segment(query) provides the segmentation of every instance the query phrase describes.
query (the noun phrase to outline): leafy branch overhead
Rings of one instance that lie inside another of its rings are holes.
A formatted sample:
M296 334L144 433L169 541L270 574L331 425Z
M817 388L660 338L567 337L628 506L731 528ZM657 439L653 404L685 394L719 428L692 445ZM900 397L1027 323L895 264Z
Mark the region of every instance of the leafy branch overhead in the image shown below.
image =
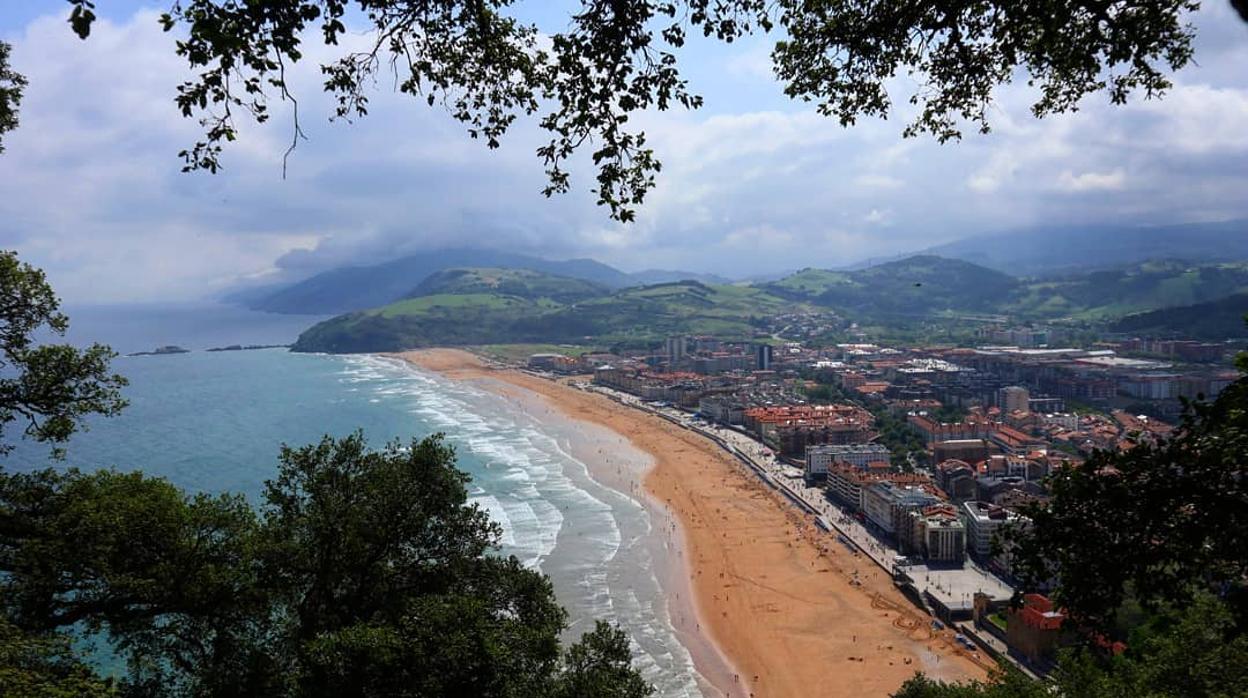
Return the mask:
M790 98L817 103L819 111L848 126L863 116L886 117L893 105L890 80L901 73L911 75L919 86L906 99L919 110L904 134L930 133L942 141L959 137L965 121L986 132L993 89L1022 75L1040 91L1033 109L1036 117L1074 110L1085 95L1105 91L1116 104L1136 93L1157 97L1171 85L1166 75L1191 61L1193 32L1184 16L1199 7L1197 0L1061 0L1043 3L949 0L901 3L884 0L582 0L563 31L550 36L508 14L512 0L175 0L161 20L166 31L178 30L177 52L198 75L178 87L176 102L185 116L200 119L204 138L180 153L186 170L219 170L223 146L237 137L239 115L267 122L271 94L293 102L286 70L302 58L308 37L336 47L347 32L347 13L360 14L369 24L368 45L321 66L325 89L337 99L335 118L354 119L368 114L370 88L384 69L392 73L399 91L443 107L492 149L519 117L533 117L550 138L536 150L548 174L545 195L565 192L571 187L567 163L578 151L587 150L597 172L595 193L614 218L628 222L654 183L661 166L642 131L628 124L631 114L652 109L697 108L703 103L679 72L677 52L693 34L729 43L757 32L778 34L772 65ZM95 19L93 0L70 0L72 30L85 39ZM296 103L292 149L302 136Z
M0 414L0 437L8 425L17 421L24 436L59 447L84 425L84 419L91 414L115 415L126 405L119 391L127 384L122 376L110 373L109 362L116 355L110 348L97 344L81 349L64 344L38 344L35 339L41 334L60 336L68 329L68 319L59 310L59 301L42 271L21 262L13 252L0 251ZM12 444L0 443L0 456L9 453Z
M18 126L18 110L27 81L24 76L13 70L10 66L11 45L0 41L0 153L4 152L2 137L5 133L14 129Z

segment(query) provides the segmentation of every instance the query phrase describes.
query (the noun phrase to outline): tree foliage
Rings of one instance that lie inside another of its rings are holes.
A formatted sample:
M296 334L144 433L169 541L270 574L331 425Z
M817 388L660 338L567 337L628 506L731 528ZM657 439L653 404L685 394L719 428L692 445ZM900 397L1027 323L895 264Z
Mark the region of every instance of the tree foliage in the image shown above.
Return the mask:
M1002 673L985 682L943 683L920 675L905 683L893 698L1043 698L1053 696L1076 698L1238 698L1248 693L1248 640L1228 607L1210 594L1200 594L1185 610L1167 609L1152 615L1131 633L1125 652L1111 658L1081 646L1060 651L1058 662L1048 684L1031 680L1016 672Z
M10 65L11 45L0 40L0 153L4 153L3 140L4 134L18 127L18 111L25 87L27 83L25 77L13 69Z
M1048 698L1052 696L1043 685L1031 680L1017 671L1004 671L994 675L987 681L972 681L961 683L948 683L932 679L921 673L906 681L897 691L892 694L893 698Z
M1141 443L1124 452L1097 452L1084 463L1059 469L1049 480L1052 498L1047 505L1031 507L1027 513L1035 525L1015 536L1015 566L1025 584L1033 588L1056 579L1056 598L1078 625L1099 630L1107 629L1124 601L1131 598L1152 609L1168 605L1183 608L1203 589L1225 589L1242 583L1248 573L1248 411L1248 379L1241 379L1224 390L1213 403L1192 403L1174 437L1155 444Z
M1037 117L1074 110L1089 93L1107 91L1113 103L1122 104L1137 90L1152 98L1171 86L1165 72L1183 67L1191 58L1191 29L1184 26L1184 14L1200 7L1194 0L1033 2L994 1L969 3L949 1L900 3L883 0L841 0L832 2L800 2L803 11L786 14L784 25L790 37L776 45L777 72L791 97L818 102L820 112L852 125L860 116L887 116L891 103L885 81L903 71L917 77L923 87L908 98L920 114L906 129L907 136L926 131L943 140L961 137L960 121L974 122L983 133L989 130L987 115L994 90L1022 71L1041 94L1031 109Z
M126 405L119 392L127 383L120 375L110 373L109 361L116 356L108 347L96 344L82 350L68 345L39 343L39 335L61 336L68 327L68 318L59 311L59 301L41 271L21 262L14 252L0 251L0 438L6 426L14 422L21 423L24 436L56 445L63 444L83 423L83 419L90 414L113 415ZM12 449L11 445L0 443L0 456Z
M783 35L772 54L773 66L790 98L817 103L819 111L846 126L865 116L887 117L893 105L889 81L903 72L915 78L918 86L905 98L919 110L905 134L931 133L942 141L960 136L963 121L986 132L993 89L1023 73L1040 92L1032 111L1038 116L1074 110L1084 96L1105 90L1115 104L1138 92L1153 98L1169 88L1168 74L1190 62L1192 31L1183 18L1200 4L1195 0L1067 0L1039 3L992 0L970 3L945 0L905 3L871 0L582 0L564 30L548 35L511 14L513 0L174 0L160 21L166 30L179 30L176 50L197 76L177 87L176 103L185 116L200 119L204 137L181 153L186 170L218 171L223 146L237 137L239 115L266 122L271 93L294 104L293 150L303 135L286 71L305 56L305 41L337 46L347 33L346 18L353 11L364 18L368 30L366 47L339 51L340 56L320 66L326 91L336 98L335 118L354 119L368 114L370 88L387 72L399 91L443 108L492 149L519 117L532 117L550 138L536 150L547 171L546 196L569 190L568 160L584 148L597 171L595 193L616 219L630 221L661 167L643 132L629 124L631 115L651 109L696 108L703 103L679 71L678 52L692 34L727 42L778 28ZM93 0L70 0L72 30L86 39L95 18Z
M0 691L6 695L143 696L613 696L633 698L650 695L650 688L632 668L627 637L605 623L565 652L559 642L567 621L546 576L496 552L501 529L467 499L468 476L455 468L454 452L438 436L373 451L359 433L297 449L283 447L276 477L267 483L258 509L239 494L188 494L165 480L137 472L57 470L0 473ZM68 346L35 344L35 334L64 332L68 323L42 273L0 253L0 350L6 377L0 380L0 425L25 418L27 436L61 444L89 414L113 415L125 405L117 392L125 380L106 371L112 352L98 345L81 352ZM72 651L71 639L83 633L105 639L128 663L121 683L102 679Z
M0 686L6 696L37 696L41 698L111 698L118 695L111 681L100 679L91 668L83 663L72 649L67 637L60 635L39 635L26 633L0 617Z
M104 634L130 665L121 689L125 695L282 696L647 696L651 690L632 668L626 636L604 624L564 653L558 640L567 620L545 575L495 553L499 530L480 509L467 503L466 475L454 467L454 453L438 436L373 452L359 434L298 449L283 448L276 478L268 482L258 511L237 495L187 495L166 481L137 473L56 471L0 475L0 603L16 629L37 638L80 628Z

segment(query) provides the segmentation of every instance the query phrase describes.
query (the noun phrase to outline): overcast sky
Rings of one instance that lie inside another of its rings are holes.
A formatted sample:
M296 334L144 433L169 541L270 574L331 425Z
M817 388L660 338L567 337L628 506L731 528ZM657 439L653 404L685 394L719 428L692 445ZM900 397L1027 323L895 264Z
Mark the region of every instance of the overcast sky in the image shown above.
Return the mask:
M269 126L244 125L242 139L226 152L222 174L182 174L176 153L199 135L197 125L180 117L171 100L185 70L156 22L159 4L110 0L87 43L74 37L65 23L65 2L7 2L0 6L0 37L14 45L12 61L30 80L19 129L7 136L0 160L0 244L45 269L66 301L185 300L208 296L242 283L302 275L344 262L368 261L435 246L488 246L556 258L589 256L625 269L674 268L739 276L809 266L832 266L919 249L967 235L1052 224L1168 223L1248 218L1248 28L1219 0L1198 13L1197 65L1182 72L1166 99L1111 108L1103 94L1086 100L1079 113L1036 122L1026 110L1035 95L1020 86L1000 92L991 134L941 146L928 138L901 139L904 114L846 129L785 98L770 73L766 38L727 46L695 40L681 56L693 89L707 99L701 111L646 115L640 119L665 169L633 226L613 224L588 192L591 172L576 171L573 194L546 200L542 170L532 151L541 137L532 127L516 128L500 151L488 151L442 112L384 91L374 96L371 116L352 126L328 123L330 105L319 93L314 51L295 80L309 141L300 144L284 181L281 158L290 136L290 114L279 105ZM554 14L537 17L544 30L561 28Z

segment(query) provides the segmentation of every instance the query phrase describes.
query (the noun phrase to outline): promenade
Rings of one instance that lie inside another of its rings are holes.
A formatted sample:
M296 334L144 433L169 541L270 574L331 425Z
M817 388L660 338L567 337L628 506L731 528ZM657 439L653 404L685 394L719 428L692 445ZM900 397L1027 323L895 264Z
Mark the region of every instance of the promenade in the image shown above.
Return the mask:
M934 568L920 562L903 562L898 550L839 505L828 498L823 488L807 486L801 470L778 460L764 444L742 431L707 422L675 407L653 405L627 393L582 382L572 382L573 387L602 394L620 403L649 412L691 431L697 432L720 445L767 484L783 494L797 507L814 518L819 528L859 555L866 556L892 577L903 573L912 587L924 601L923 610L930 615L935 614L930 601L935 601L959 617L970 613L975 593L984 593L994 600L1005 601L1012 596L1013 590L1007 583L967 558L962 566Z

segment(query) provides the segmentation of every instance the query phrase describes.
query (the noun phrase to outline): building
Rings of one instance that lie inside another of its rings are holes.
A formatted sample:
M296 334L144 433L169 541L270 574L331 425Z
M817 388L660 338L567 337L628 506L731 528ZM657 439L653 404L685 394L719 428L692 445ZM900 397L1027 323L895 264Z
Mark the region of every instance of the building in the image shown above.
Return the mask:
M744 413L746 408L744 402L732 396L712 395L699 398L698 411L700 415L709 420L728 425L741 425L744 421Z
M688 345L688 341L686 337L682 336L668 337L665 343L665 353L669 364L675 364L684 359L687 353Z
M865 469L843 463L834 463L830 466L826 479L826 488L827 493L851 510L857 512L862 510L862 488L881 482L890 482L900 486L920 486L927 483L927 479L924 475L913 473L903 473Z
M976 471L971 465L963 461L954 459L948 459L938 463L935 472L936 483L948 496L952 502L958 503L975 499L975 487Z
M987 458L990 450L987 441L981 438L939 441L931 445L934 462L938 463L947 460L960 460L970 464L981 462Z
M986 561L990 560L994 554L993 541L1006 525L1017 523L1021 517L1016 513L991 503L976 501L969 501L962 504L959 512L965 525L968 552L977 558Z
M947 504L938 504L909 512L910 524L910 536L903 546L903 551L916 552L920 554L930 563L962 563L966 550L966 531L955 507Z
M1064 400L1060 397L1042 396L1033 396L1028 399L1028 411L1036 413L1057 413L1064 412L1066 408Z
M1057 610L1049 598L1039 594L1025 594L1021 609L1006 608L1006 642L1012 652L1020 654L1033 664L1052 659L1056 650L1065 644L1069 637L1062 628L1065 615Z
M751 431L755 431L763 442L785 456L796 458L804 457L807 446L819 444L860 444L869 442L875 436L871 429L874 423L874 417L870 412L857 406L838 404L834 405L790 405L749 408L744 412L744 426Z
M919 433L926 442L973 439L985 438L991 433L992 423L985 419L969 417L965 420L960 422L938 422L924 414L910 414L907 418L908 424Z
M1008 386L1000 389L997 396L997 404L1001 409L1003 413L1008 414L1015 411L1022 412L1028 412L1030 409L1030 393L1027 388L1019 386Z
M1039 483L1027 480L1020 476L1006 476L1002 477L979 477L976 481L976 501L998 504L1007 499L1022 501L1045 496L1045 490Z
M882 481L862 488L861 495L863 512L868 521L889 534L896 535L900 529L907 528L910 511L934 505L940 503L941 499L921 486L902 486L889 481Z
M890 453L886 446L876 443L862 443L858 444L824 444L807 446L805 453L806 466L805 471L807 479L824 479L833 463L844 463L862 470L869 469L870 464L877 463L887 467L890 463Z
M774 359L774 347L768 344L759 344L755 346L755 370L771 370Z
M530 355L528 362L528 368L541 371L564 372L575 370L579 364L575 359L556 353L538 353Z
M1045 451L1049 445L1043 440L1036 438L1007 425L1000 425L991 433L990 440L1000 448L1002 452L1012 455L1024 456L1034 451Z
M1079 416L1074 413L1046 413L1041 418L1041 424L1047 427L1055 427L1071 431L1079 429Z

